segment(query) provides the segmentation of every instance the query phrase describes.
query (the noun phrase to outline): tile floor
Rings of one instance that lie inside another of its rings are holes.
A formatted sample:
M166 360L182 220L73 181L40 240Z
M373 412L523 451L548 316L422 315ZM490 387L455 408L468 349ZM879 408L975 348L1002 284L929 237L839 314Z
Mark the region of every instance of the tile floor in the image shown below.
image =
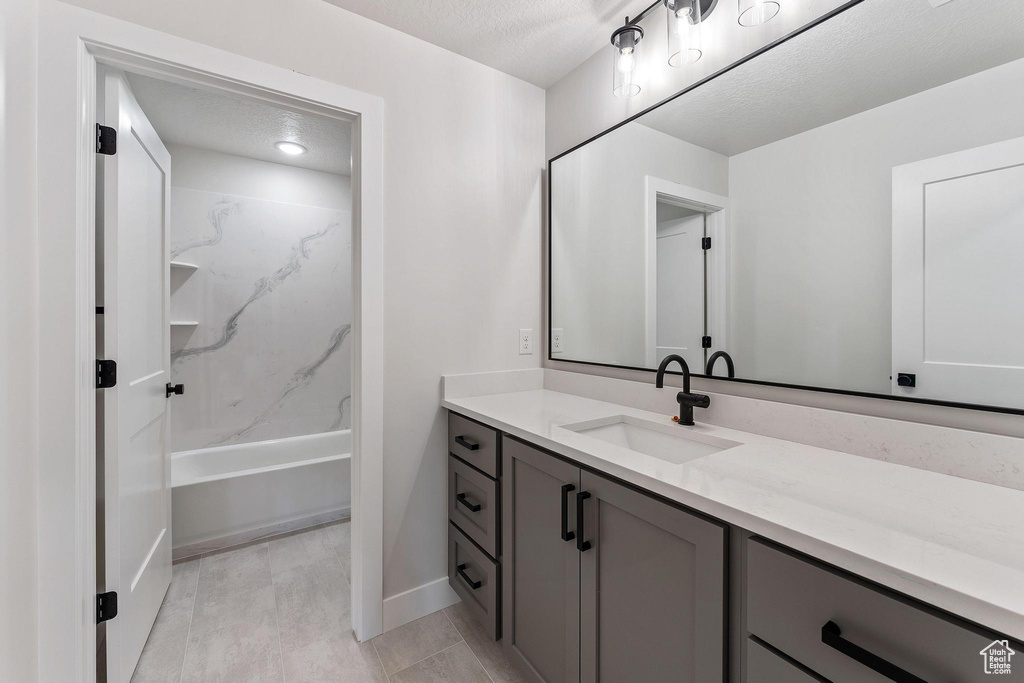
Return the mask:
M132 681L136 683L261 682L301 683L312 682L393 683L434 682L518 683L522 680L504 655L500 645L491 641L460 604L422 618L362 644L356 641L350 629L350 524L343 522L324 525L175 564L171 584Z

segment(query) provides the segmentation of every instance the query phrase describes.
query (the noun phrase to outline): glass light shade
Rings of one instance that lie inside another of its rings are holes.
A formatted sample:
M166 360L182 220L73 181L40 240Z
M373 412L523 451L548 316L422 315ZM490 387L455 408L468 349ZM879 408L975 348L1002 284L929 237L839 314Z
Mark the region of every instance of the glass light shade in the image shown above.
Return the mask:
M677 67L691 64L699 60L702 54L701 39L701 16L699 0L664 0L667 13L668 51L668 62L670 66Z
M779 1L775 0L738 0L739 10L739 16L738 21L741 26L750 27L762 24L770 20L778 14L780 7Z
M644 34L638 26L628 24L614 33L611 41L614 49L613 70L613 93L616 97L625 98L637 95L642 90L636 80L636 46Z

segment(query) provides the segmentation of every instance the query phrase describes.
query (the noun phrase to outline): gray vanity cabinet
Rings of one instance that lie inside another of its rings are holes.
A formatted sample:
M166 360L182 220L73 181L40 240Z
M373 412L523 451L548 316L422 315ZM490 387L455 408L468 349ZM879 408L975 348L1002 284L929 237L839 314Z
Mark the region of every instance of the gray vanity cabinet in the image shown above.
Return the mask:
M507 652L531 680L555 683L611 681L724 681L726 566L726 528L510 438L503 439L503 635Z
M579 680L579 599L580 557L572 537L576 519L570 506L580 485L580 471L578 467L508 437L503 441L502 472L504 576L503 593L503 627L504 648L522 672L534 681L550 683L571 683Z
M724 681L725 671L726 540L727 528L598 475L584 471L580 480L583 494L583 525L577 532L587 548L581 554L581 680L586 682L641 681L672 681L682 683Z

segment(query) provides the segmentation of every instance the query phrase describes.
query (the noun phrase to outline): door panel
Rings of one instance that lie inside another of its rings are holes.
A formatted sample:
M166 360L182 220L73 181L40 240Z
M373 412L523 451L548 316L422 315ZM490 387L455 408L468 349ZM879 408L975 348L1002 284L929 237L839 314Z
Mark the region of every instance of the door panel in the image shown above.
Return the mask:
M701 243L704 233L704 214L699 214L658 224L656 242L656 340L655 365L669 354L680 354L696 373L703 367L704 352L701 342L704 332L704 253Z
M582 682L637 680L705 683L724 680L726 527L703 519L594 474L582 472L582 490L590 495L584 503L584 539L592 545L581 554L581 633L580 656Z
M505 650L532 680L550 683L571 683L579 680L579 554L573 541L562 539L562 486L571 484L572 492L579 491L579 468L510 438L503 439L503 521L502 536L503 558L503 636ZM574 529L573 516L569 515L568 530Z
M167 440L168 411L165 387L169 377L169 154L136 102L122 73L110 70L100 74L105 123L117 130L117 155L103 157L103 171L104 355L118 362L117 386L104 390L105 588L118 592L118 616L107 624L107 680L129 682L167 589L171 575L170 498L170 464Z
M1019 266L1024 249L1024 137L893 168L893 394L915 397L1021 408L1024 385L1024 307L1015 304L1015 293L1024 289L1024 270ZM916 387L897 386L898 373L916 374Z

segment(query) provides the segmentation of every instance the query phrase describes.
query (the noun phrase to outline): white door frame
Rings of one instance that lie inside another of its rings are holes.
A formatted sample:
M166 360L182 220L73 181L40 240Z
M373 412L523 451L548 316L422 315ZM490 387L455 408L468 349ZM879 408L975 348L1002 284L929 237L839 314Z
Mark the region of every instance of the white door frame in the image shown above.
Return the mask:
M730 198L653 176L647 175L645 179L645 341L646 367L653 367L656 363L657 323L657 283L656 274L657 252L657 204L660 198L678 206L704 212L707 216L707 233L712 239L712 248L708 263L708 332L713 338L715 347L725 349L727 342L727 277ZM704 367L691 369L694 374L703 374Z
M101 63L195 87L229 90L237 96L279 104L353 122L353 421L352 496L353 523L352 610L353 628L361 641L382 632L383 399L383 101L377 97L53 0L42 0L39 37L38 136L39 300L40 339L38 529L38 668L40 681L93 681L95 677L96 498L95 483L95 182L96 67Z

